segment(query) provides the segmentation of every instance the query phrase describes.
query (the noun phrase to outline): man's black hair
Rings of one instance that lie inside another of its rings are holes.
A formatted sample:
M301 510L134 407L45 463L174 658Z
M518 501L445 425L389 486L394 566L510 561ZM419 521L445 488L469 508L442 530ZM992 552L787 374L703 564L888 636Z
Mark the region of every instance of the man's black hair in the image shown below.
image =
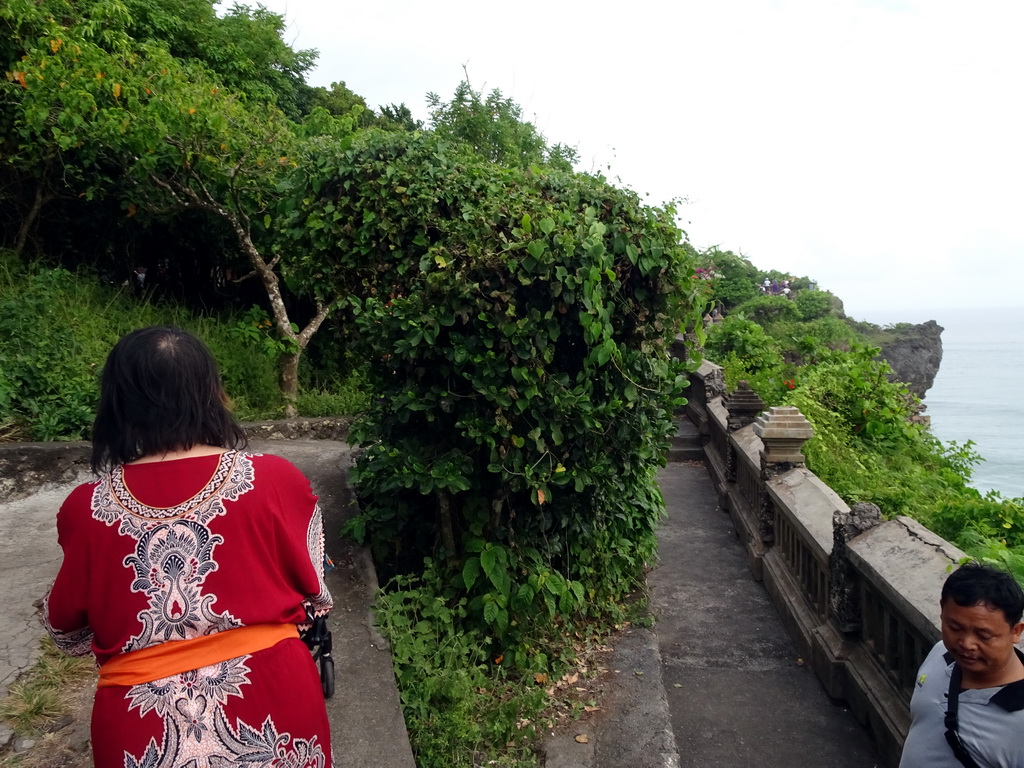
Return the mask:
M948 598L961 607L969 607L981 604L1002 611L1011 627L1019 623L1024 613L1024 591L1014 577L1006 572L978 562L969 562L956 569L945 581L941 591L940 604L945 604Z
M100 400L93 428L92 469L98 473L145 456L177 450L187 450L200 443L229 448L240 448L247 444L246 436L229 411L216 362L204 344L193 335L176 327L155 326L134 331L121 339L108 355L102 374Z

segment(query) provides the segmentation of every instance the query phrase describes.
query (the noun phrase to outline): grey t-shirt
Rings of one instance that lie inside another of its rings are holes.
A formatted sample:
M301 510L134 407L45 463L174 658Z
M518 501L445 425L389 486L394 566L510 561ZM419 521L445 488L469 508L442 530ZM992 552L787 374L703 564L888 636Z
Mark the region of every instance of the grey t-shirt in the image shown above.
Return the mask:
M967 750L981 768L1024 768L1024 680L994 688L962 690L959 696L959 734ZM919 670L911 703L912 723L903 749L900 768L963 768L946 740L944 720L953 661L940 640L933 648Z

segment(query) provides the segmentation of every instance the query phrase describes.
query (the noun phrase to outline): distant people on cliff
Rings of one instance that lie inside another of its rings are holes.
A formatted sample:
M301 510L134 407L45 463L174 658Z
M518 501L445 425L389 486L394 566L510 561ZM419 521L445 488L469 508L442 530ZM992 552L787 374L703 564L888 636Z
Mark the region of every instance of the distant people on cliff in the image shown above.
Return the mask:
M780 281L776 279L765 278L763 282L758 287L761 293L765 295L780 296L791 298L795 291L789 279Z

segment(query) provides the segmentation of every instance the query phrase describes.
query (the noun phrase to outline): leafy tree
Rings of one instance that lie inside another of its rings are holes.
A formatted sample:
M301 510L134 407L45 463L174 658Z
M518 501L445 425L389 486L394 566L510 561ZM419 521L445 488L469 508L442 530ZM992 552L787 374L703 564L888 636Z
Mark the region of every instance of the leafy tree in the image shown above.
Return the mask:
M826 317L832 314L833 310L831 294L824 291L801 290L796 292L794 299L802 320L809 321Z
M399 130L412 131L424 129L422 121L416 120L409 109L405 104L395 105L381 105L378 126L387 130Z
M141 211L155 217L175 216L191 209L224 223L265 290L282 344L281 383L288 413L294 415L300 354L336 304L323 282L295 267L289 273L289 287L310 297L316 308L308 324L301 330L291 322L278 266L285 254L274 249L273 209L279 181L292 170L297 149L315 133L337 140L354 129L354 117L335 118L322 109L313 111L299 129L269 103L253 108L237 93L226 90L202 64L175 59L161 42L134 40L128 33L130 19L124 7L114 2L98 3L94 15L75 17L69 7L59 23L47 10L20 0L0 11L18 35L24 54L4 87L4 98L16 105L13 127L22 170L34 161L64 169L63 181L86 198L109 194L119 196L129 216Z
M715 246L699 254L700 265L711 272L712 299L721 305L723 309L728 310L758 295L758 282L759 272L749 260L730 251L722 251Z
M316 50L294 50L282 40L286 27L284 18L260 5L233 4L222 17L216 14L216 0L181 0L172 4L155 0L122 0L131 21L125 32L138 42L157 42L165 46L170 54L184 63L198 63L210 71L221 86L243 97L254 106L258 103L274 104L292 120L299 120L316 104L310 104L312 89L304 82L304 76L314 64L317 56Z
M800 312L798 308L789 298L782 296L758 296L745 302L734 309L734 314L741 314L762 326L768 326L773 323L784 320L794 320L800 318Z
M373 114L362 97L350 90L344 82L333 82L329 90L322 87L312 89L308 101L310 108L322 108L332 115L339 116L356 115L361 126L365 127L373 124L375 119Z
M427 99L430 110L431 127L439 137L463 141L484 159L510 167L524 169L534 165L545 165L570 172L579 155L574 148L560 144L548 145L544 137L531 123L523 121L521 108L513 99L503 96L500 90L494 89L486 96L472 89L468 81L464 80L457 87L450 102L445 102L435 93L428 94Z
M761 325L738 314L734 314L725 318L722 323L713 326L709 332L705 346L706 355L711 359L720 360L732 353L745 359L748 370L774 369L780 361L780 350L777 342L767 334Z

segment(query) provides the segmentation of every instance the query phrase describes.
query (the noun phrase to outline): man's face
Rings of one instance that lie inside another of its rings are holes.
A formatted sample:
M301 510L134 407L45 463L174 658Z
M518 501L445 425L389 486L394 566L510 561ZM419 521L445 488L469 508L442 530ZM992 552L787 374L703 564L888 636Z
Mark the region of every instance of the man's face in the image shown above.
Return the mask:
M1012 627L1002 610L993 608L984 603L962 607L950 598L941 606L941 626L943 643L963 670L965 681L979 681L996 680L1014 659L1014 645L1019 642L1024 631L1024 622Z

